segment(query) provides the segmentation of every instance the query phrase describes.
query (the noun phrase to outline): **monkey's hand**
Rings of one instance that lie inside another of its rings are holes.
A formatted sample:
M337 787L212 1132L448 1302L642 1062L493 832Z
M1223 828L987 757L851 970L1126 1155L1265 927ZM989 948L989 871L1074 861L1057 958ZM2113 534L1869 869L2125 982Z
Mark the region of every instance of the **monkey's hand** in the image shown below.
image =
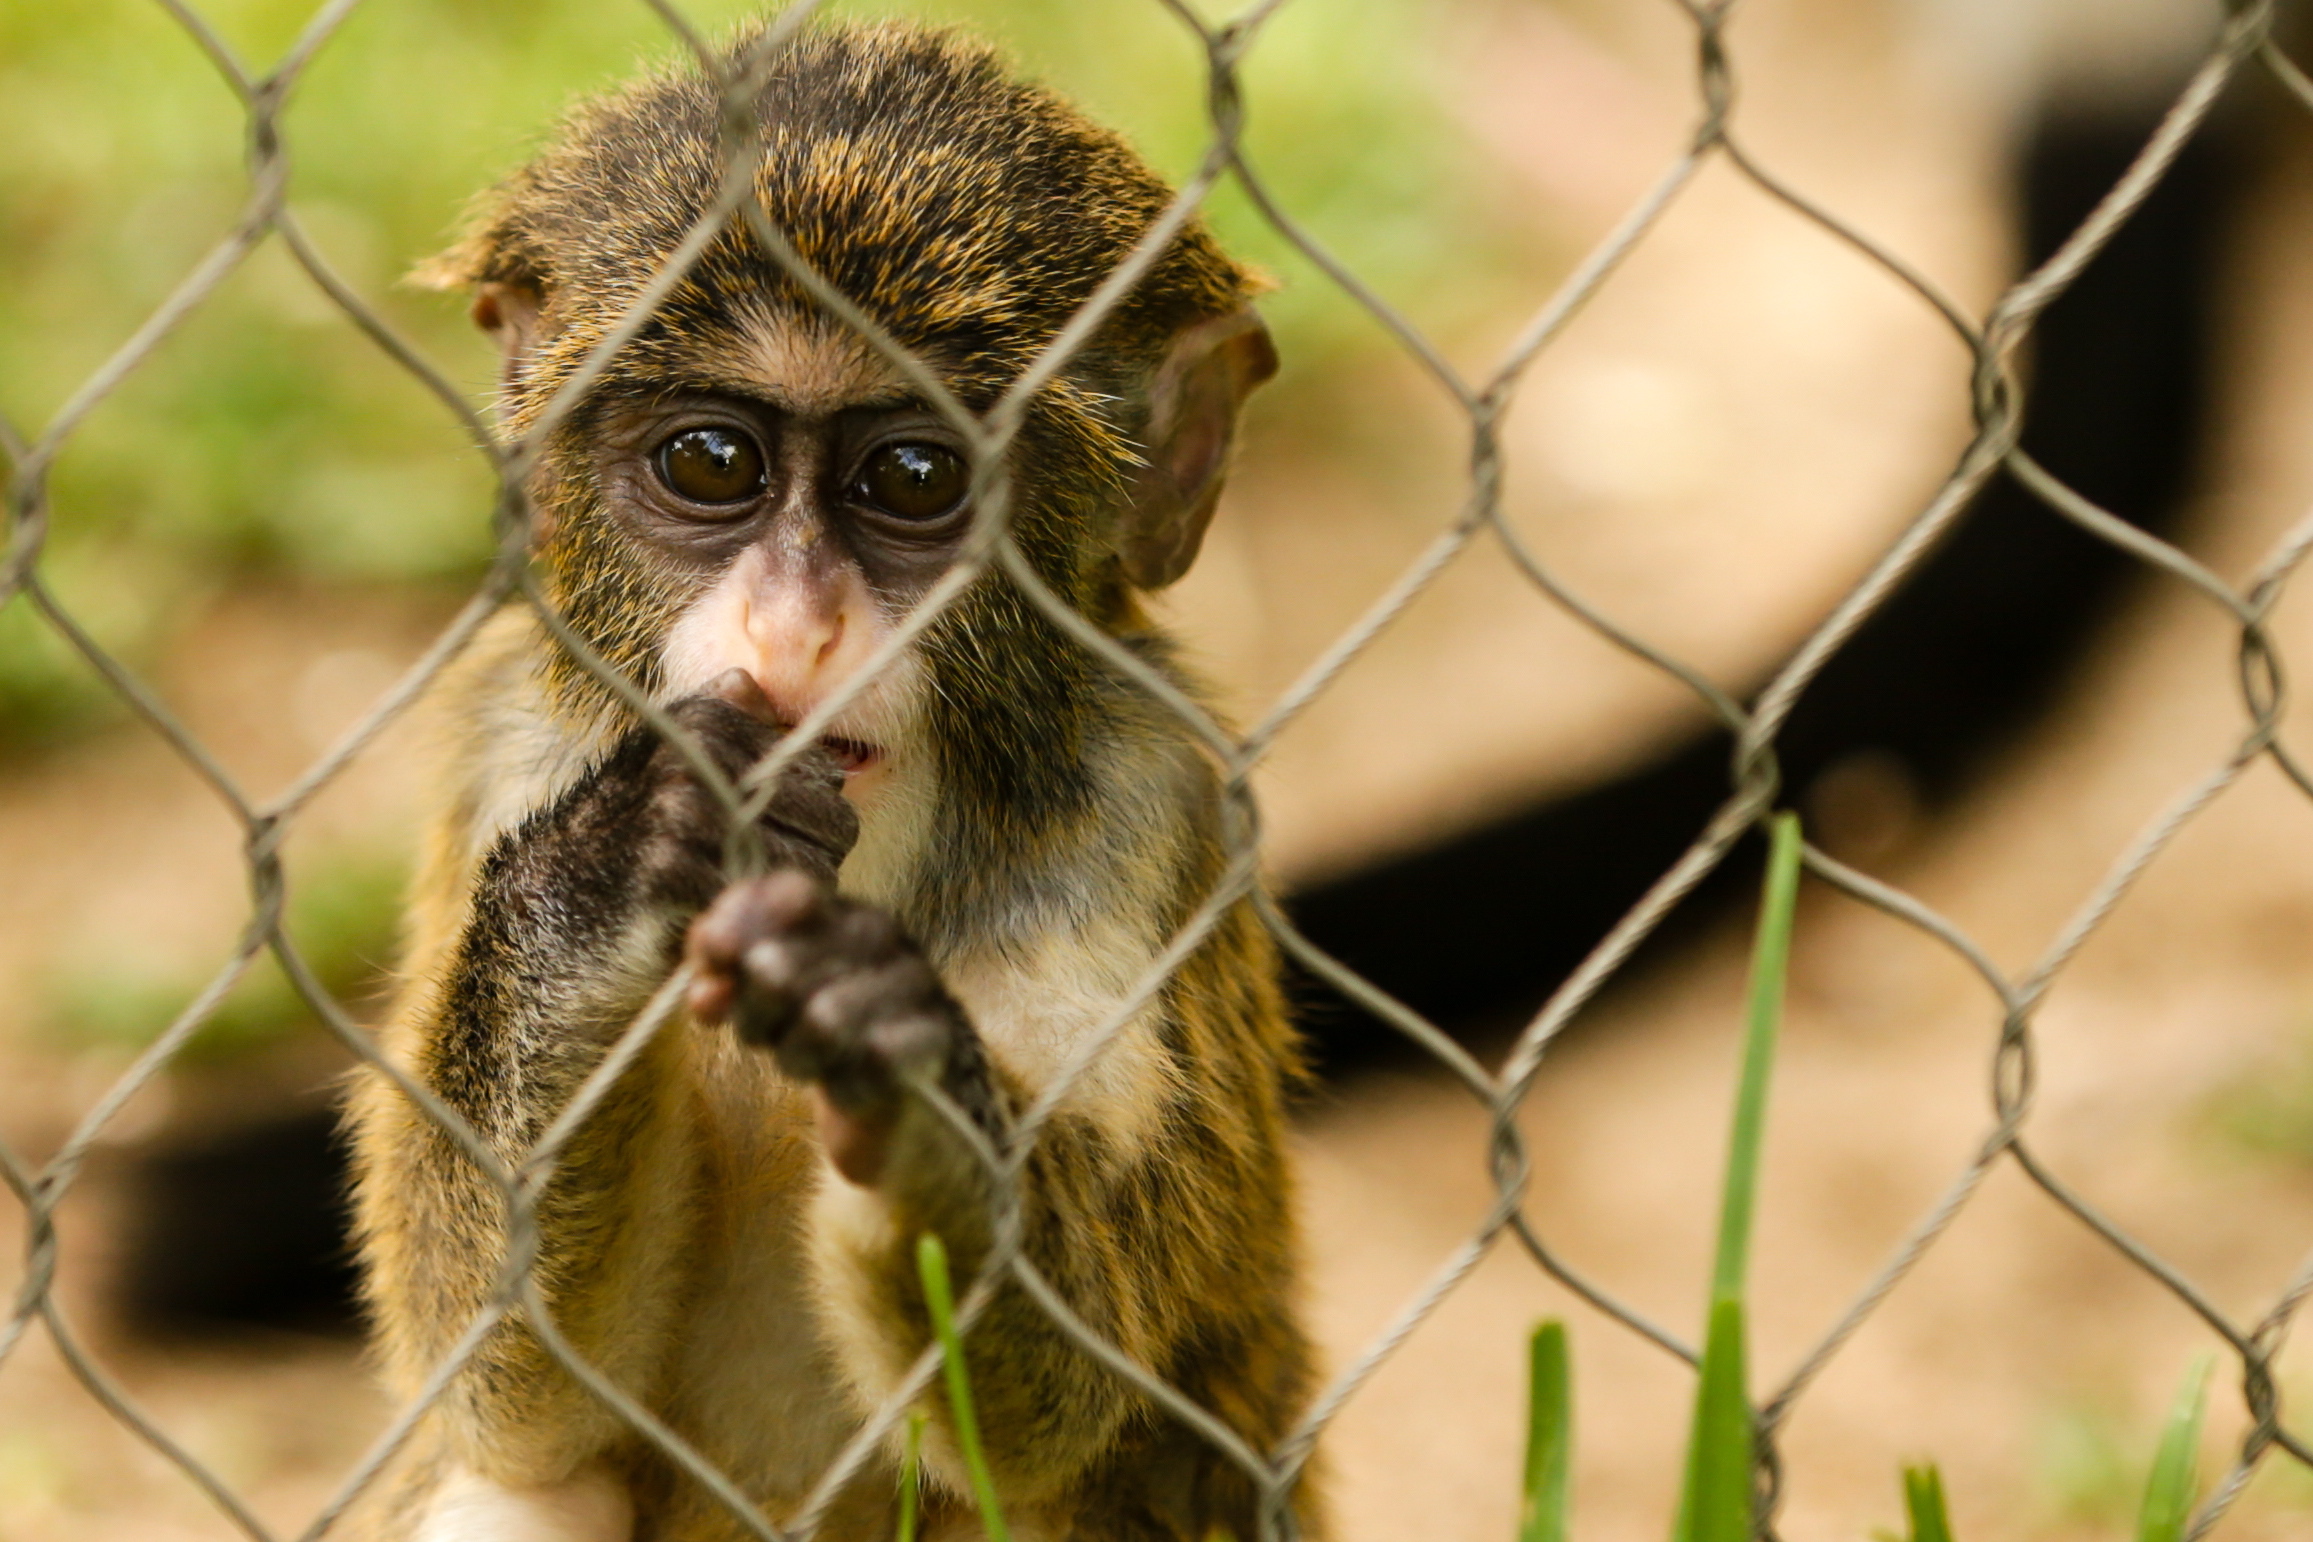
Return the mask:
M985 1128L996 1107L978 1035L913 940L881 909L840 897L825 883L799 871L784 871L731 885L690 928L687 952L696 974L689 1001L701 1021L730 1020L742 1039L771 1049L787 1072L814 1085L826 1148L837 1169L851 1182L872 1187L884 1175L911 1083L936 1087Z
M640 943L669 965L680 949L681 931L725 886L730 810L711 790L693 760L648 725L638 725L554 804L502 836L482 864L445 1006L463 1019L459 1040L518 1057L526 1044L579 1053L600 1042L603 1025L624 1021L655 982L657 970L631 968ZM821 875L833 875L857 835L857 817L842 793L842 772L824 747L813 746L784 768L755 827L772 863ZM736 784L786 731L745 676L672 704L667 711L726 780ZM493 1086L500 1075L520 1075L541 1086L539 1067L508 1063L477 1079L476 1087Z
M689 913L707 904L723 888L727 811L703 783L687 756L646 728L637 731L636 770L645 790L638 830L643 840L642 865L645 885L657 897ZM842 794L842 773L825 750L813 746L786 766L757 826L771 864L830 878L858 836L858 816ZM675 702L666 710L695 739L725 778L735 784L768 753L784 731L752 680L736 669L714 683L709 692Z

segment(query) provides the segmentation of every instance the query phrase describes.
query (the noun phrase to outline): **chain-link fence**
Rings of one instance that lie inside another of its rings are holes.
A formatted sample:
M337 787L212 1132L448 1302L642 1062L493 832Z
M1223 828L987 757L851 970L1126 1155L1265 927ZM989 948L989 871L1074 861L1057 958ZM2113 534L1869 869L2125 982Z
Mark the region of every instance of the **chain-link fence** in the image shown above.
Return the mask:
M541 1196L574 1135L676 1016L689 976L667 979L531 1150L509 1162L431 1090L380 1054L367 1031L326 991L284 928L283 838L321 792L414 705L502 607L525 606L637 714L678 744L687 738L657 702L605 665L551 608L529 563L531 513L524 484L541 446L717 239L736 228L892 367L971 449L978 514L964 552L852 684L816 709L738 786L721 780L694 744L688 752L734 811L759 809L784 766L972 585L1013 584L1060 630L1182 719L1219 772L1229 825L1227 870L1126 999L1083 1029L1064 1064L999 1140L955 1117L1001 1195L994 1248L959 1303L965 1333L1002 1287L1023 1290L1083 1352L1237 1464L1265 1497L1265 1537L1292 1533L1290 1498L1334 1416L1490 1252L1512 1250L1665 1354L1692 1362L1696 1351L1557 1254L1527 1214L1529 1167L1516 1117L1559 1034L1778 801L1777 736L1802 692L1997 474L2016 478L2059 515L2205 597L2238 627L2239 742L2123 849L2035 962L2011 974L1955 924L1914 896L1811 848L1809 872L1951 950L1984 983L1992 1115L1973 1154L1872 1280L1758 1407L1763 1516L1772 1527L1779 1483L1778 1431L1826 1367L1953 1224L1995 1169L2008 1163L2198 1316L2231 1352L2249 1428L2235 1459L2192 1520L2191 1535L2206 1534L2275 1454L2313 1466L2313 1446L2286 1418L2273 1366L2285 1331L2313 1280L2312 1261L2256 1319L2229 1316L2187 1276L2088 1202L2032 1143L2036 1009L2081 947L2178 832L2262 759L2312 797L2313 775L2279 738L2286 688L2267 622L2313 539L2313 518L2299 524L2238 583L2080 496L2022 452L2016 361L2037 320L2120 230L2242 76L2266 73L2313 113L2313 83L2274 44L2275 5L2246 0L2223 11L2210 48L2126 173L2049 259L1972 316L1907 263L1786 184L1747 152L1727 31L1732 5L1680 0L1695 49L1693 129L1686 148L1528 323L1489 373L1468 377L1281 207L1244 149L1240 68L1280 4L1270 0L1219 26L1161 0L1205 51L1212 139L1172 205L988 412L974 413L854 301L812 273L753 197L756 137L732 136L719 200L520 439L509 439L332 270L291 211L283 105L357 4L331 0L273 69L254 72L187 0L159 0L246 107L251 179L239 223L37 432L0 421L12 528L0 599L36 610L203 779L240 824L254 905L232 957L37 1169L0 1150L0 1166L29 1217L26 1271L0 1340L0 1362L37 1331L119 1421L172 1461L249 1537L274 1536L226 1481L162 1429L89 1352L58 1306L56 1211L110 1124L176 1056L267 951L333 1035L435 1122L504 1196L511 1240L501 1285L419 1397L400 1412L299 1536L325 1536L374 1484L494 1327L520 1313L570 1375L765 1542L813 1535L840 1491L888 1442L940 1373L937 1348L925 1350L890 1401L860 1423L797 1512L769 1517L649 1408L570 1348L535 1278ZM1603 613L1562 581L1501 514L1502 426L1522 377L1714 161L1861 254L1943 319L1971 356L1973 430L1957 465L1865 575L1748 703ZM256 801L146 683L102 649L42 575L51 466L89 418L259 246L278 237L322 294L440 403L497 476L500 553L481 588L414 667L284 794ZM1491 1118L1492 1209L1381 1334L1334 1374L1285 1439L1263 1450L1086 1326L1023 1250L1018 1219L1025 1157L1072 1089L1234 908L1249 904L1297 963L1433 1056ZM1013 540L1007 456L1035 393L1052 384L1223 180L1232 178L1267 222L1393 336L1467 420L1470 476L1457 513L1415 560L1246 732L1231 731L1053 593ZM1692 692L1737 741L1725 801L1698 837L1524 1027L1498 1070L1319 951L1260 889L1261 843L1249 782L1276 737L1450 566L1484 542L1498 543L1538 596ZM745 123L769 62L812 20L808 2L783 12L735 69L669 4L650 2Z

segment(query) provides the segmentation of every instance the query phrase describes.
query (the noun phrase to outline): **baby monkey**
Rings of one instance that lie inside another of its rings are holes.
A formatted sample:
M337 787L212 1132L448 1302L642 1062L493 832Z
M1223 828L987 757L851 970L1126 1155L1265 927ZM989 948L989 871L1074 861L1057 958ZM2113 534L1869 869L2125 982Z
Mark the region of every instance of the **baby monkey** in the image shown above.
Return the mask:
M540 1201L534 1274L555 1330L782 1523L931 1340L915 1249L932 1232L969 1282L990 1249L993 1185L970 1143L918 1085L997 1141L1130 991L1224 872L1217 784L1179 721L995 575L973 584L777 778L757 825L772 870L732 881L724 810L692 766L517 606L497 617L447 682L447 780L422 871L389 1054L511 1163L531 1149L687 950L690 1017L659 1032L575 1131ZM531 484L534 546L550 599L583 641L659 703L734 780L847 684L956 560L975 518L967 446L894 367L811 300L735 220L547 435ZM754 196L800 254L979 412L994 403L1160 215L1169 190L1122 142L955 35L888 26L807 31L767 66ZM1264 1450L1285 1436L1309 1395L1281 1103L1300 1066L1265 932L1239 904L1066 1092L1022 1176L1024 1253L1087 1324ZM1066 605L1158 672L1182 678L1140 599L1187 568L1214 509L1243 399L1276 368L1248 274L1191 224L1029 406L1009 457L1013 531L1026 560ZM526 433L713 203L724 173L722 102L703 76L670 70L581 107L428 276L473 292L475 317L502 345L506 425ZM490 1331L382 1487L370 1534L419 1542L718 1542L752 1533L559 1365L520 1312ZM1261 1532L1255 1488L1229 1459L1083 1351L1008 1282L967 1341L988 1461L1016 1536L1053 1542L1250 1542ZM435 1122L379 1076L356 1094L359 1233L379 1354L397 1391L418 1392L495 1294L509 1244L502 1193ZM927 1398L925 1537L980 1536L945 1404ZM842 1542L892 1535L898 1463L885 1451L845 1489L817 1535Z

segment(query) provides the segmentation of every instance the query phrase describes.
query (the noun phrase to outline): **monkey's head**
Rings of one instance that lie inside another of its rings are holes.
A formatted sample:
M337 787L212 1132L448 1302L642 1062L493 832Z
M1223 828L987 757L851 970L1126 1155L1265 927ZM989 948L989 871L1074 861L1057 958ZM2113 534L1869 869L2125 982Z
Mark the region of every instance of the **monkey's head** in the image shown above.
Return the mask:
M848 679L955 559L973 519L965 445L887 361L813 302L734 219L549 437L533 488L537 547L559 606L595 648L664 699L691 693L734 666L752 674L778 713L796 720ZM1045 90L1012 78L991 49L948 33L884 26L806 32L771 63L756 115L763 153L753 193L802 258L923 360L975 412L991 406L1161 214L1171 191L1127 146ZM1258 283L1193 224L1170 245L1074 360L1034 398L1010 457L1012 529L1033 567L1073 607L1110 631L1135 627L1132 593L1171 583L1192 560L1218 495L1241 402L1276 366L1267 334L1248 306ZM710 217L726 163L720 103L704 77L682 70L655 75L576 111L544 152L489 196L471 233L421 276L475 293L474 316L504 348L504 409L510 428L526 430L695 228ZM865 803L912 759L941 791L1029 825L1065 818L1086 796L1077 767L1112 681L1004 579L984 580L837 723L832 740ZM565 663L551 666L567 707L600 710L587 677Z

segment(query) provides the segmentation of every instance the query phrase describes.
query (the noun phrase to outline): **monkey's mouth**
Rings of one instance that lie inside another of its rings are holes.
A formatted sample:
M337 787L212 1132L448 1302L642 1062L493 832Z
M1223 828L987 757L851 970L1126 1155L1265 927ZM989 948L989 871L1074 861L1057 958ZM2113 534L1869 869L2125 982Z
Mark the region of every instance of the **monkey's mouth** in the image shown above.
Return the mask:
M859 740L836 736L823 736L818 742L836 762L840 770L848 777L863 771L880 759L882 753L879 747Z

